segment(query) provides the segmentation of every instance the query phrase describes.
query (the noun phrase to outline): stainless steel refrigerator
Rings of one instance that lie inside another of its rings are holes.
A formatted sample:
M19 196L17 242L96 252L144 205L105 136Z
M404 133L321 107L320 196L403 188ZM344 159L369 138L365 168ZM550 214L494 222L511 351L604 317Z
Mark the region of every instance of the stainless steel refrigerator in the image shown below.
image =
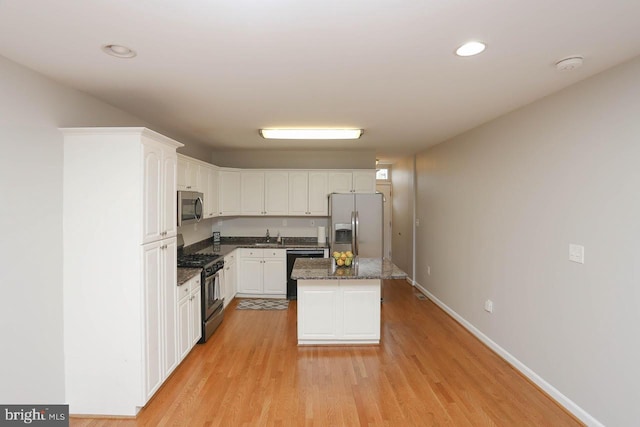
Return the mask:
M383 258L383 195L379 193L332 193L329 197L330 229L329 235L331 252L338 251L351 251L357 256L364 258Z

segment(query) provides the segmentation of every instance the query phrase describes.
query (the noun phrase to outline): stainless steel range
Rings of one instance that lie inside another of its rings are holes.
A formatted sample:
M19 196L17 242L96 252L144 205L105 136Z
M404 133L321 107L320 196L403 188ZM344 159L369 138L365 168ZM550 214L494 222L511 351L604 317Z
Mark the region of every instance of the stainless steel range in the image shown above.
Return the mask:
M198 343L202 343L206 342L223 320L224 308L224 300L221 287L220 277L220 273L223 268L224 264L223 258L218 254L212 253L210 254L179 254L177 258L177 266L181 267L202 268L201 279L201 284L202 288L201 293L202 325L202 337Z

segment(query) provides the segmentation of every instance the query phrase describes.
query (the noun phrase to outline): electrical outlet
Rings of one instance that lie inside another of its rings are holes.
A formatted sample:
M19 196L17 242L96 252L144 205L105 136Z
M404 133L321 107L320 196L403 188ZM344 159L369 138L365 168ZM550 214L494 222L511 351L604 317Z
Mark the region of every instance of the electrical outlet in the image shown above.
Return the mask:
M569 260L578 263L584 264L584 246L575 244L570 244L569 247Z
M310 224L311 226L315 226L315 220L310 220Z
M431 267L429 266L427 266L427 273L430 277L431 273Z
M484 304L484 310L490 313L492 313L493 309L493 304L492 300L486 300Z
M415 224L416 222L416 227L419 227L420 225L420 220L418 219L416 219Z

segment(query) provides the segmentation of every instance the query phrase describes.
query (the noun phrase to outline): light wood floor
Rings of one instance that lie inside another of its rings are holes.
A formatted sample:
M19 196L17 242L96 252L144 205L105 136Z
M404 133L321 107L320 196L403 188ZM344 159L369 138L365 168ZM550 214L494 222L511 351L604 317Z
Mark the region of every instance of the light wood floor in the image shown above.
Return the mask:
M71 419L71 426L303 426L573 426L579 423L430 301L416 298L414 289L403 280L385 282L385 301L382 307L382 341L380 346L354 347L296 347L296 303L292 302L287 311L235 310L236 301L226 310L224 322L209 342L194 349L135 420Z

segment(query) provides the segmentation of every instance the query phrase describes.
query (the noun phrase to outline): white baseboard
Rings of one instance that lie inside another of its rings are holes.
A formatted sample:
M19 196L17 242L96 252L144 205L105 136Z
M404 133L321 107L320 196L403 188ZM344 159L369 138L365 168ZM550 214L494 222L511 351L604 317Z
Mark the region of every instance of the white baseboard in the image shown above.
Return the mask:
M416 283L408 276L407 275L406 280L411 286L415 286Z
M589 426L598 427L604 427L604 424L601 423L587 412L529 368L479 330L473 325L441 301L413 279L410 283L464 327L497 354L535 384L543 390L558 403L580 420ZM407 277L407 281L411 280Z

